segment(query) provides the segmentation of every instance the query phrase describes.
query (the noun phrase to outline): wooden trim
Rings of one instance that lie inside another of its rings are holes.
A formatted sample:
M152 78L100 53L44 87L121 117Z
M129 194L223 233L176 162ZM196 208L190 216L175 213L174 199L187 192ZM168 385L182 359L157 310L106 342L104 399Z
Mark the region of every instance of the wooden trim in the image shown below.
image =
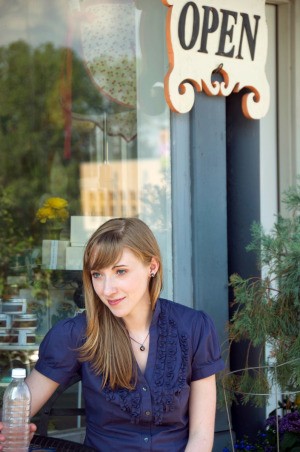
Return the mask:
M266 0L266 4L272 4L276 5L285 4L289 3L289 0Z
M296 184L298 175L300 170L300 137L298 125L299 123L298 119L300 114L300 90L297 81L297 74L300 68L299 49L299 38L300 10L298 0L296 0L286 5L282 5L278 7L278 78L279 105L278 112L279 164L279 190L280 202L282 197L282 193L292 185ZM281 201L280 206L280 213L287 214L285 205Z

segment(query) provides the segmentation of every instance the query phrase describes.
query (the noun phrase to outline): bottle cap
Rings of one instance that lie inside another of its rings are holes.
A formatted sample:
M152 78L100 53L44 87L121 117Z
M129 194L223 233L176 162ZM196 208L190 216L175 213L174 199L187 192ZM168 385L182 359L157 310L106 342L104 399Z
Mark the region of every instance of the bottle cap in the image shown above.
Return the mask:
M26 369L22 368L15 368L13 369L12 370L12 378L25 378L26 376Z

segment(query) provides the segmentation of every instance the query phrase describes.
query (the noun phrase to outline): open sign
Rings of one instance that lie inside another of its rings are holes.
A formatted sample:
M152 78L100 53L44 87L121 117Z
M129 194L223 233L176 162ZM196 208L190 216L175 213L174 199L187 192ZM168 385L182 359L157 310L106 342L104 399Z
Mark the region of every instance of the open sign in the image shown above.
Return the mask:
M234 92L247 88L246 92L242 98L242 111L247 118L261 119L268 111L270 99L270 91L265 72L265 66L267 55L267 25L265 15L265 0L252 0L246 3L239 0L227 0L225 8L223 2L217 0L197 1L175 0L161 0L169 8L167 19L167 43L170 68L165 78L165 93L166 99L171 109L176 112L183 113L187 112L193 107L195 96L195 91L203 91L209 95L221 95L226 96ZM221 81L216 79L211 75L216 71L221 74Z

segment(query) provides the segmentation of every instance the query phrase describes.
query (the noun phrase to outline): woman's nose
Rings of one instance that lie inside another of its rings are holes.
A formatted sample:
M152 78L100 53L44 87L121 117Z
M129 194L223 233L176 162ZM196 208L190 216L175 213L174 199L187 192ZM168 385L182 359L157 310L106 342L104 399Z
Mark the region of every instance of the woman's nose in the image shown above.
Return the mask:
M116 292L116 289L113 278L107 277L106 277L104 281L103 291L106 296L110 295L111 294Z

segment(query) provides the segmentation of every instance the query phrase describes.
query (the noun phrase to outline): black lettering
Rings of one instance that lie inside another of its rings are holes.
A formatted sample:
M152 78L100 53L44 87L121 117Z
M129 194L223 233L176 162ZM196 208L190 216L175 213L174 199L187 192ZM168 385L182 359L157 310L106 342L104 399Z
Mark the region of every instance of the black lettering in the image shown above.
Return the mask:
M261 17L257 15L254 16L255 22L255 30L253 35L252 35L249 17L247 13L241 13L242 19L243 19L242 24L241 34L239 48L236 58L241 59L243 59L242 52L244 33L245 31L246 33L247 39L251 56L252 61L253 61L255 56L256 42L258 29L259 21Z
M188 50L194 47L199 33L200 15L197 6L194 2L187 2L183 8L180 14L178 26L178 35L180 43L183 49ZM193 26L191 38L189 43L186 43L186 19L189 7L191 7L193 11Z
M223 13L221 29L219 45L218 52L215 54L232 58L234 54L234 46L227 52L225 52L226 37L227 38L228 36L231 43L232 41L234 24L229 28L228 27L228 22L229 16L233 17L234 19L234 23L235 25L237 21L237 12L226 10L221 9L220 11Z
M216 31L218 27L219 23L218 13L216 9L212 7L207 6L203 6L204 12L204 16L203 20L202 31L201 42L199 52L206 53L208 53L207 48L207 44L208 34ZM209 25L209 18L210 14L212 14L212 19L210 27Z

